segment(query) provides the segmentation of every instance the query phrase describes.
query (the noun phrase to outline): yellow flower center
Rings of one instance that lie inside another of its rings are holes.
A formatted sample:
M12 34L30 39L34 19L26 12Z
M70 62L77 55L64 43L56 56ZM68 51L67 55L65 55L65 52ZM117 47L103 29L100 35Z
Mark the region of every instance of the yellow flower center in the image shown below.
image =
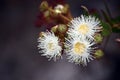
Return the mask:
M53 50L54 49L53 45L54 47L53 43L48 43L48 49Z
M75 43L75 44L73 49L76 54L83 54L83 53L85 50L85 45L82 43L79 42Z
M82 24L79 26L79 30L78 28L79 32L81 32L82 34L86 34L89 30L88 26L86 24Z

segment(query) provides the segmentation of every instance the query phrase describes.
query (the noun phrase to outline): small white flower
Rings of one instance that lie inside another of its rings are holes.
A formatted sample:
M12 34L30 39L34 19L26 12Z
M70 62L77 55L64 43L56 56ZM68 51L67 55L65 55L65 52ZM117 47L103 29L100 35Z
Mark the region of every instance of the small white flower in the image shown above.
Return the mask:
M79 36L77 37L72 38L74 37L69 38L71 39L66 38L65 47L66 47L65 52L68 56L69 62L76 63L76 64L80 64L87 65L87 61L88 62L91 60L93 60L93 56L91 55L94 50L94 48L92 46L95 44L91 39L85 38Z
M58 37L55 36L53 32L52 33L48 32L45 32L43 35L43 37L39 37L38 41L39 43L38 48L41 50L38 52L42 53L42 56L47 56L45 57L49 58L50 61L52 59L52 57L55 62L57 58L60 57L61 57L61 51L62 49L60 45L59 46L59 41Z
M69 28L67 33L72 36L77 36L81 35L82 37L85 36L91 38L93 38L93 36L95 33L100 31L101 27L100 26L100 22L97 18L90 16L81 15L81 17L76 17L78 18L73 19L69 25Z

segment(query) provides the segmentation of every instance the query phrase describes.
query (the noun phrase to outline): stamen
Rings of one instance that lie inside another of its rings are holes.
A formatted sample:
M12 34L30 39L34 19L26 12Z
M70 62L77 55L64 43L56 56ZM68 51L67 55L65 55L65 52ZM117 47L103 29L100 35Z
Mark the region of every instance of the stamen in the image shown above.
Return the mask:
M87 33L89 30L88 26L85 24L81 24L78 30L79 30L79 32L83 34L87 34Z
M77 54L83 54L83 53L85 49L85 45L83 43L77 42L74 46L74 52Z

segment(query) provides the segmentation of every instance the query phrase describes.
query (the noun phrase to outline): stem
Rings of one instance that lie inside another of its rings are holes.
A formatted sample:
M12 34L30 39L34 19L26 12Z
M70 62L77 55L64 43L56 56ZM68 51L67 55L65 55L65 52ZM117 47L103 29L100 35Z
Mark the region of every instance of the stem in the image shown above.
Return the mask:
M88 13L86 14L90 14L88 8L87 7L82 5L81 7Z
M69 22L72 20L68 18L61 14L59 14L59 16Z

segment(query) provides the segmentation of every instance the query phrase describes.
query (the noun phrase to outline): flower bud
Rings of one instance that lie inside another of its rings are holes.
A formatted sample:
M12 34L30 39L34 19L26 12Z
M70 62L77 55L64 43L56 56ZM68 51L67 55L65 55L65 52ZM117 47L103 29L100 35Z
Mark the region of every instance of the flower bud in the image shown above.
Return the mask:
M55 10L56 13L62 13L64 8L64 6L59 4L60 5L55 6L54 10Z
M55 7L54 9L57 14L60 13L64 13L65 15L68 11L68 7L69 8L68 4L62 5L60 4L56 6Z
M57 29L59 29L57 30L61 33L65 33L67 30L67 26L63 24L59 24Z
M44 37L44 32L40 32L39 35L39 37Z
M40 11L44 11L47 10L48 6L48 5L47 1L43 1L40 5Z
M69 6L70 5L66 4L64 6L63 13L67 14L66 13L68 12Z
M44 17L49 17L50 13L48 10L44 12Z
M101 43L103 39L102 35L100 33L96 33L98 34L95 34L94 39L96 43Z
M58 26L57 24L56 26L52 27L51 30L52 32L56 33Z
M104 53L102 50L98 49L98 51L97 49L94 55L95 57L99 59L99 58L103 57Z

